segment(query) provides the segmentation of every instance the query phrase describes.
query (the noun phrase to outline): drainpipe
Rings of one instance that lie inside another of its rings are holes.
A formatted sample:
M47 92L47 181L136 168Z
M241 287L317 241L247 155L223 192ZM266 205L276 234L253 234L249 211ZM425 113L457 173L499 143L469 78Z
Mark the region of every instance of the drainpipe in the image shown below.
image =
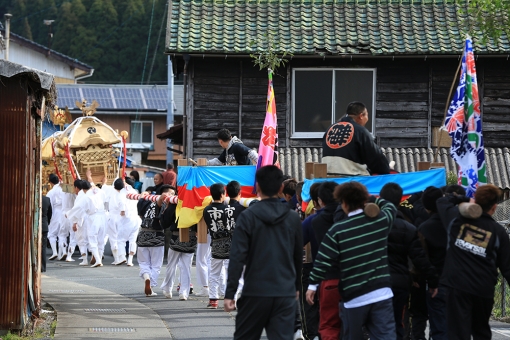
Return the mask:
M8 14L4 14L5 22L5 41L6 39L5 48L6 46L5 53L5 60L9 60L9 55L10 35L10 20L12 16L12 14L6 13Z
M190 58L190 54L184 54L183 56L184 62L185 60L183 75L183 88L184 92L183 99L184 104L183 111L183 143L184 159L188 158L188 152L187 134L188 136L187 130L188 126L187 121L187 76L188 66Z
M75 78L75 84L77 84L79 80L90 77L93 75L94 71L94 69L90 69L92 70L87 74L86 75Z

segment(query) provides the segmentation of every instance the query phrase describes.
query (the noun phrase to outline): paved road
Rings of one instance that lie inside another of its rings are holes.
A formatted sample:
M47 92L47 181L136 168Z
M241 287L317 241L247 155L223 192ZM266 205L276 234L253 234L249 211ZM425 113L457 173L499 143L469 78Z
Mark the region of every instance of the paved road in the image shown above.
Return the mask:
M48 261L46 276L103 289L135 300L152 309L166 325L170 332L173 339L179 340L184 339L195 339L212 340L231 339L234 331L235 313L227 313L223 311L221 301L218 310L206 309L208 299L204 297L196 297L192 295L188 301L179 301L174 286L174 296L172 300L164 298L159 288L155 289L159 296L147 298L143 292L143 281L138 275L138 268L137 264L133 267L108 265L113 261L112 256L105 256L105 266L98 268L82 267L78 266L79 260L72 262ZM510 340L510 323L492 322L493 340ZM166 270L166 261L159 277L159 283L162 283ZM192 282L196 282L195 270L193 266L192 275Z

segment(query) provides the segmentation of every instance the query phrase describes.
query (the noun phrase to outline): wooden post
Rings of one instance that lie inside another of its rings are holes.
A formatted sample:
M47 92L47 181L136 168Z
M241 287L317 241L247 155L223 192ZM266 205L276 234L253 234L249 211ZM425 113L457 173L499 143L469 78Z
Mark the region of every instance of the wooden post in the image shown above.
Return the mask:
M198 158L197 161L197 165L200 166L207 166L207 159L203 158Z
M327 164L323 163L314 163L313 168L314 179L315 178L327 178Z
M314 172L313 174L314 167L314 163L312 162L306 162L305 165L305 178L308 179L313 179L314 177Z
M179 241L182 242L189 242L189 228L179 228Z
M186 159L179 159L177 160L178 162L178 166L187 166L188 164L188 160Z
M429 170L430 168L431 162L425 161L418 161L417 164L417 169L418 171Z
M197 242L200 243L207 243L207 226L203 218L198 222L197 227Z

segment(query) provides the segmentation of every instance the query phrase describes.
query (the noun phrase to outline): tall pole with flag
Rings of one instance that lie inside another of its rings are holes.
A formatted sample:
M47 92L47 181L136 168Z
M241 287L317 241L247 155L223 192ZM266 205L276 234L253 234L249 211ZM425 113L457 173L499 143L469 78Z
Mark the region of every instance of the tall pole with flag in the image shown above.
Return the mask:
M257 170L261 167L268 165L275 165L279 166L278 157L278 143L277 124L276 107L272 76L273 74L273 70L269 68L268 71L268 88L267 97L266 114L261 136L258 152L259 156L257 164Z
M445 128L452 139L451 156L456 162L458 166L458 182L465 188L468 197L472 197L478 186L487 183L486 172L486 164L485 160L481 118L480 113L480 105L472 41L469 35L466 39L462 60L460 79L457 89L449 107L445 122Z

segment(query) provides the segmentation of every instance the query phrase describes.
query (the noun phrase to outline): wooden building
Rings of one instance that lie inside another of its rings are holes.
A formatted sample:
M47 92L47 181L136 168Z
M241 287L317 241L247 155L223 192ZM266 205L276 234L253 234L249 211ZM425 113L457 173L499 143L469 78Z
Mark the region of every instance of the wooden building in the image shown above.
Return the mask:
M265 114L268 73L255 67L249 54L267 50L269 36L277 51L292 53L286 66L277 70L274 77L280 148L321 147L321 136L329 126L344 114L347 104L352 101L363 101L367 106L371 118L367 126L374 135L378 144L384 148L429 148L438 145L437 131L443 119L448 94L463 51L465 36L462 32L461 22L465 18L460 6L448 0L371 1L359 0L304 1L270 0L264 2L228 1L172 0L167 32L166 53L171 55L181 72L186 68L184 120L186 124L185 138L187 157L211 157L221 152L215 135L222 126L228 129L250 147L257 147ZM499 148L508 146L508 131L510 127L510 42L504 34L499 40L482 43L480 37L475 37L474 44L485 141L485 146Z
M41 180L40 176L41 166L41 117L44 117L45 104L52 104L57 95L53 75L6 61L0 59L0 125L2 129L0 136L0 144L3 150L0 165L1 178L0 205L3 226L0 241L0 256L1 260L0 271L0 331L25 328L32 315L36 315L40 312L41 288L40 262L41 258Z

